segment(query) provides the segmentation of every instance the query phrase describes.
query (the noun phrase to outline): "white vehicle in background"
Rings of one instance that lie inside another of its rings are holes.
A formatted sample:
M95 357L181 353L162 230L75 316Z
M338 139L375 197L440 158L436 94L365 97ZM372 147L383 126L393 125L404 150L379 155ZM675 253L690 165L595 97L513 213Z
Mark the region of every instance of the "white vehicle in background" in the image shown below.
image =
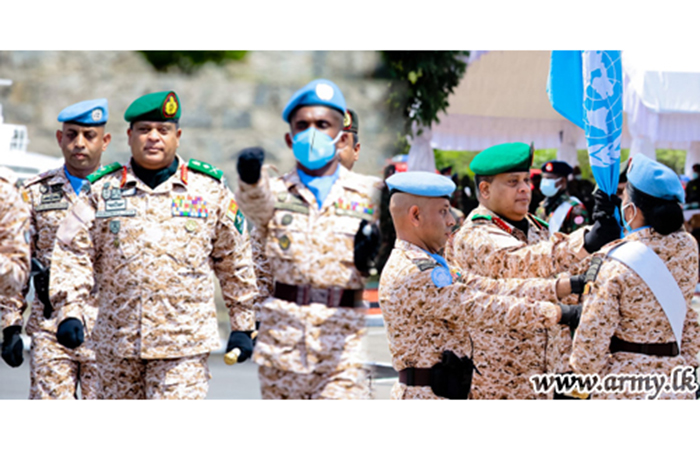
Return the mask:
M14 171L20 180L23 181L38 174L61 165L63 159L31 152L27 152L28 138L26 125L5 124L2 111L2 105L0 105L0 165L4 166ZM11 86L12 81L0 79L0 86Z

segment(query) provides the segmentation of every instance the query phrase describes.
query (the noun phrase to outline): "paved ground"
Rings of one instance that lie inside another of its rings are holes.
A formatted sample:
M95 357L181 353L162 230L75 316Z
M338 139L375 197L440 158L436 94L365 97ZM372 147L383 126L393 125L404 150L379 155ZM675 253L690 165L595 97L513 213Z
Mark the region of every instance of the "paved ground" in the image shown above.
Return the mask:
M223 352L217 352L210 356L209 363L212 376L207 399L260 399L259 383L257 376L257 365L250 362L228 367L223 361ZM27 399L29 391L29 374L28 353L25 352L25 362L18 368L13 369L0 360L0 399ZM372 365L376 377L395 376L394 371L389 368L390 358L385 332L383 326L369 326L365 343L370 362L380 364ZM391 387L396 379L378 379L374 378L372 383L373 399L388 399Z

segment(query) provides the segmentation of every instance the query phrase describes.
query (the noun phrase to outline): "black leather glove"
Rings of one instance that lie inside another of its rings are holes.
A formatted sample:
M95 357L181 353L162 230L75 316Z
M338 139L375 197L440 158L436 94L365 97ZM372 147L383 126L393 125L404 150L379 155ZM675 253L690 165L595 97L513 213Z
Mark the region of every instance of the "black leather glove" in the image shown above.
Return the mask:
M354 238L354 264L360 273L364 275L372 275L376 274L375 265L381 239L380 232L378 226L363 219L357 232Z
M569 326L571 331L575 331L579 324L582 310L582 305L569 305L560 303L559 305L561 309L562 314L559 323L560 324Z
M74 349L81 345L84 341L84 327L81 321L75 318L69 318L62 321L58 326L56 336L59 343L70 349Z
M571 293L574 294L582 294L585 286L585 275L584 274L580 275L575 275L570 277Z
M232 331L230 334L226 350L226 354L236 348L240 349L240 354L238 357L238 362L243 362L251 357L253 352L253 340L251 339L252 331Z
M23 362L23 343L20 335L21 333L21 326L10 326L3 329L2 358L9 366L15 368L20 366Z
M250 147L242 150L238 158L237 165L237 169L239 177L242 181L248 184L255 184L260 179L262 166L264 161L265 154L263 149L259 147Z
M615 210L621 205L621 200L615 195L610 196L599 189L594 195L595 201L594 211L592 216L594 223L592 229L587 232L584 237L584 247L588 253L593 253L597 251L606 244L620 238L621 234L621 228L619 223L615 216Z

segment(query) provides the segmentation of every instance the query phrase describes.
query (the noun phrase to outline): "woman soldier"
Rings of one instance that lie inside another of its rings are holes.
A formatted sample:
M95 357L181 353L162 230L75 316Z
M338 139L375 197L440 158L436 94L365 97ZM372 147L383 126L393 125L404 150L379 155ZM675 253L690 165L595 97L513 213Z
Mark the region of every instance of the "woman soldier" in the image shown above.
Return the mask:
M571 365L577 373L598 374L600 383L592 393L593 398L695 398L695 369L698 365L696 357L700 348L700 327L697 314L691 307L698 271L698 249L693 237L682 229L684 192L677 175L667 167L642 155L636 155L627 175L628 183L623 195L621 210L626 237L605 246L594 258L585 278L584 300L580 323L573 342ZM658 380L665 380L665 384L658 386Z

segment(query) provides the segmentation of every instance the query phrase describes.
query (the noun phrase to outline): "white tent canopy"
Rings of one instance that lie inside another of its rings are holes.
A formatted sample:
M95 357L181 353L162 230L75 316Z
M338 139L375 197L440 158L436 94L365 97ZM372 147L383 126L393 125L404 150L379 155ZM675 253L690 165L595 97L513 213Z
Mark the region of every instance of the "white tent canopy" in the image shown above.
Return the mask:
M478 53L479 57L472 59L461 82L450 97L447 112L439 116L440 122L414 141L409 156L409 170L435 170L432 149L478 151L490 146L509 141L533 142L536 148L558 148L558 159L577 165L577 149L587 148L583 131L564 118L551 107L546 91L551 51L493 51ZM686 171L700 158L700 68L698 62L676 61L670 59L647 62L643 56L623 51L624 91L624 108L626 113L623 122L622 147L631 149L631 155L641 151L654 159L654 148L689 149Z

